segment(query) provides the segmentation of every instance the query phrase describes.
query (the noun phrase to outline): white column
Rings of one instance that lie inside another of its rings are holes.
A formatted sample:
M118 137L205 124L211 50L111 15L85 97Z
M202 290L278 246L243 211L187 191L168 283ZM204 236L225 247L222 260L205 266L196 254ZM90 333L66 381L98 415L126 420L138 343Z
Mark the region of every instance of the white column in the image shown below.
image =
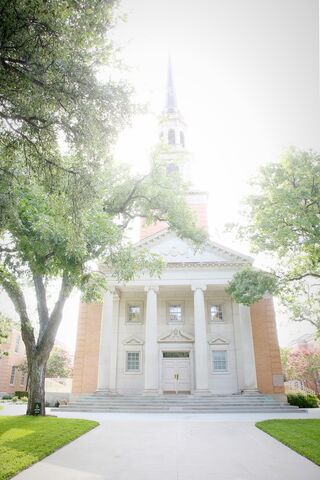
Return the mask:
M158 346L157 339L157 293L160 287L151 285L153 286L146 286L145 291L147 292L146 313L146 322L145 345L145 357L144 380L144 389L145 393L155 393L159 391L159 386L158 382L159 372Z
M208 346L206 326L206 316L204 296L204 292L206 289L206 285L192 285L192 289L194 292L194 318L195 340L195 379L196 393L199 393L208 391Z
M114 304L112 330L112 342L111 349L110 372L110 382L109 386L110 390L110 393L116 393L117 389L117 369L118 347L118 341L119 319L120 297L117 293L114 296Z
M114 301L113 296L114 289L112 288L107 291L104 296L102 312L100 334L100 346L99 353L98 374L97 391L109 392L110 390L111 351L112 345L113 310L114 311L113 305Z
M256 369L255 364L254 349L252 333L250 311L249 307L243 305L239 305L239 323L240 343L242 363L242 389L246 391L257 391Z

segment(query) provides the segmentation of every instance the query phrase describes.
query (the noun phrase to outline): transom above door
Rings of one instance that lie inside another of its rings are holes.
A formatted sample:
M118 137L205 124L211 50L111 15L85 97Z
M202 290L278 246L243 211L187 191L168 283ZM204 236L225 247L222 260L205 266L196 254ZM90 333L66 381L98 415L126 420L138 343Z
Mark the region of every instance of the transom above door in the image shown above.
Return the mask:
M190 373L190 363L189 352L177 351L169 351L163 352L162 365L162 389L164 393L190 393L191 388Z

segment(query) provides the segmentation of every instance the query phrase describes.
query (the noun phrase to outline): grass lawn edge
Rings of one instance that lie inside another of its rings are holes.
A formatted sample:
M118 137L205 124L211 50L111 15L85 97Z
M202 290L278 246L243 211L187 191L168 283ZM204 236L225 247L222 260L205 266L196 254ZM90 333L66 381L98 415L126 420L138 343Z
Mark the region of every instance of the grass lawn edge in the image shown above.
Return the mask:
M73 422L77 427L79 431L68 433L68 437L64 439L61 436L61 431L57 431L57 435L59 435L60 443L56 443L59 441L55 437L55 444L50 446L50 442L46 443L46 450L38 454L37 458L29 458L24 460L24 464L11 467L11 470L3 473L0 472L0 480L8 480L18 474L34 465L40 461L56 452L99 426L99 422L93 420L69 418L64 418L52 416L47 416L35 417L23 415L17 416L0 416L0 428L1 426L1 420L10 419L38 419L35 421L52 420L58 420L58 425L68 424L72 425ZM46 435L47 429L44 425L44 435ZM1 462L1 445L0 443L0 464ZM17 451L19 451L19 447L17 447ZM43 440L46 440L45 436Z
M320 467L320 449L318 446L318 451L312 451L311 453L306 450L305 442L297 445L290 439L283 438L283 432L280 436L273 430L272 426L276 424L277 425L291 425L299 425L297 424L303 425L302 422L310 422L310 424L319 424L319 440L320 438L320 419L269 419L261 421L255 423L255 426L260 430L282 444L289 448L293 451L298 454ZM315 444L320 446L320 441Z

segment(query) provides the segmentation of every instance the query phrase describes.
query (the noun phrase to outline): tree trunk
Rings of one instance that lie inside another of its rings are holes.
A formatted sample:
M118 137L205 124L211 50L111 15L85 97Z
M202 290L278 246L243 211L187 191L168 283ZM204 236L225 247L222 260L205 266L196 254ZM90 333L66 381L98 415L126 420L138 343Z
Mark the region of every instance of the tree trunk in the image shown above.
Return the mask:
M45 415L45 375L47 359L39 358L35 357L35 358L28 359L29 369L29 387L28 398L27 415L35 415L35 405L36 403L40 404L40 408L39 415Z

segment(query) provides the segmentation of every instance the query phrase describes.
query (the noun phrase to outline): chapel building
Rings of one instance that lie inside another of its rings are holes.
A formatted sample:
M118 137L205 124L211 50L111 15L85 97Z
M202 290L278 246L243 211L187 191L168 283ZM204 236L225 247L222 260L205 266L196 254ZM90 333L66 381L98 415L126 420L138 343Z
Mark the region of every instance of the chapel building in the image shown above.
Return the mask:
M284 393L283 380L272 297L268 296L249 308L234 302L224 291L228 283L239 269L252 263L252 258L212 241L208 241L203 250L195 252L191 242L179 238L161 222L148 226L142 222L137 249L146 247L164 258L166 265L160 278L154 278L145 274L138 278L125 284L113 281L104 297L103 305L81 303L79 316L72 392L76 396L98 393L102 395L142 395L187 394L226 395L258 392L282 398ZM165 106L159 125L161 142L166 146L163 154L167 159L167 174L178 168L187 172L191 158L186 148L186 125L178 109L171 68L169 64ZM188 194L187 201L199 225L208 230L207 193L192 188Z

